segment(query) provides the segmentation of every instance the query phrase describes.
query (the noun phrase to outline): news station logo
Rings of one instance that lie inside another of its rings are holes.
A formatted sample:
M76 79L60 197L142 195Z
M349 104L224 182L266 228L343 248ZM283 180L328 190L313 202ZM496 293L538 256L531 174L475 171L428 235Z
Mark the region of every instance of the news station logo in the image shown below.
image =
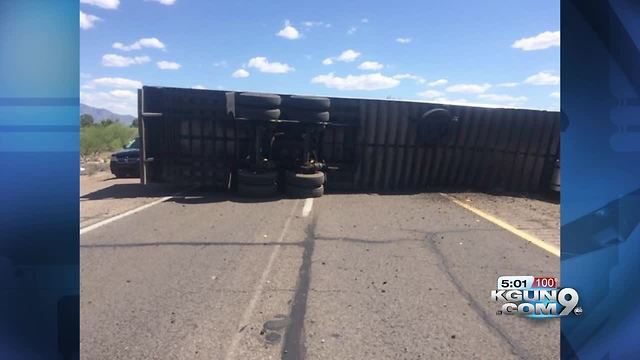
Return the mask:
M582 315L582 308L578 306L579 300L579 294L574 288L558 288L557 278L551 277L516 276L499 276L497 289L491 291L491 300L502 303L501 308L497 312L498 315L517 315L535 318L547 318L567 316L571 314L578 315Z

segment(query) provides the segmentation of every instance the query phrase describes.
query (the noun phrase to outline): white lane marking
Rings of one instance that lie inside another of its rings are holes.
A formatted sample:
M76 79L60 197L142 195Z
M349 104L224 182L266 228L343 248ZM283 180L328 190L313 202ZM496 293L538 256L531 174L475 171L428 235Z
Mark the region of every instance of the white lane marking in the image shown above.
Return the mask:
M163 202L168 200L179 194L175 194L173 195L164 197L150 203L146 204L110 218L104 220L80 229L80 235L84 234L108 224L123 218L127 216L132 215L155 205Z
M313 198L306 198L304 204L302 211L302 217L307 217L310 213L312 209L313 205Z
M239 331L244 325L248 324L260 297L274 262L280 250L280 243L282 242L287 231L299 202L299 200L296 200L290 214L285 222L284 226L271 254L267 264L262 274L260 279L256 285L253 296L243 314L240 322L236 328L233 338L226 355L225 359L229 360L234 358L236 349L241 339L243 334Z

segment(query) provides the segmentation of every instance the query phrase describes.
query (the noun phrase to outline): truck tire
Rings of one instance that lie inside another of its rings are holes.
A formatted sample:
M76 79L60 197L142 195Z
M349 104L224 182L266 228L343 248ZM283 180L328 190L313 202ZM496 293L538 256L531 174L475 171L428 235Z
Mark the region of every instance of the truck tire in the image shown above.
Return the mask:
M283 107L287 107L304 110L309 110L313 111L320 112L328 111L330 107L330 99L325 97L303 96L292 95L288 97L283 98L282 103Z
M285 193L290 197L295 198L314 198L321 197L324 193L324 186L320 186L315 188L305 188L289 185L287 185Z
M274 185L278 177L278 172L274 171L256 172L246 169L238 169L238 183L248 185Z
M258 93L244 92L236 95L236 105L242 106L246 106L256 108L268 108L270 109L279 107L281 104L281 96L274 94L268 94Z
M311 189L319 187L323 185L325 181L325 175L323 172L319 171L310 174L298 173L288 171L286 174L286 181L287 185L291 185L297 187Z
M245 118L255 120L276 120L280 118L280 109L261 109L257 108L238 107L236 110L236 117L241 118Z
M278 189L276 184L264 185L251 185L239 183L238 186L238 194L244 197L259 197L261 198L274 196L277 192Z
M285 115L284 117L288 120L297 120L301 122L328 122L330 118L330 113L326 111L321 112L310 110L289 109L285 111Z

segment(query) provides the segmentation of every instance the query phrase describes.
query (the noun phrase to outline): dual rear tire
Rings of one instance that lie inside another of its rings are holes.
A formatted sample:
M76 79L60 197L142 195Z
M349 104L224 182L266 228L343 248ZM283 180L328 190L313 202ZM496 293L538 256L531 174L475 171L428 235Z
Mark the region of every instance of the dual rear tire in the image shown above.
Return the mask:
M314 188L304 188L296 186L291 185L287 185L286 192L287 195L292 198L315 198L323 196L324 192L324 186L322 185L318 187Z
M330 98L307 96L299 96L293 95L291 96L282 98L282 105L283 117L290 120L295 120L303 122L320 123L330 121L330 115L329 111L330 107Z
M244 197L265 198L274 196L277 192L278 189L276 184L266 185L251 185L239 183L238 186L238 194Z
M239 195L246 197L261 198L271 197L276 195L278 191L277 181L278 175L276 171L266 171L258 172L245 169L238 169L238 186L237 190Z
M312 198L321 197L324 193L325 174L319 171L309 174L292 172L288 171L286 174L286 186L285 191L288 196L294 198Z
M258 172L245 169L240 169L238 172L238 184L237 188L238 194L244 197L257 198L266 198L275 196L279 190L277 185L278 175L277 171L264 171ZM285 192L288 197L295 198L312 198L321 197L324 193L325 174L319 171L309 174L287 171L285 174Z
M281 104L281 99L280 95L260 93L248 93L240 93L236 95L236 110L235 114L237 118L244 118L252 120L276 120L280 118L281 114L280 106Z

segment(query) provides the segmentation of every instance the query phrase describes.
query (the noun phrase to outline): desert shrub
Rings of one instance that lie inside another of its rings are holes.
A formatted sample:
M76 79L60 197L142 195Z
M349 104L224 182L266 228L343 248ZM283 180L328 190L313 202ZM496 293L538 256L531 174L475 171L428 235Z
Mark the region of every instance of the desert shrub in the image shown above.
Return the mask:
M80 128L80 153L83 158L94 156L102 152L112 151L123 148L127 144L137 135L137 129L126 126L118 122L114 122L109 124L87 126Z

